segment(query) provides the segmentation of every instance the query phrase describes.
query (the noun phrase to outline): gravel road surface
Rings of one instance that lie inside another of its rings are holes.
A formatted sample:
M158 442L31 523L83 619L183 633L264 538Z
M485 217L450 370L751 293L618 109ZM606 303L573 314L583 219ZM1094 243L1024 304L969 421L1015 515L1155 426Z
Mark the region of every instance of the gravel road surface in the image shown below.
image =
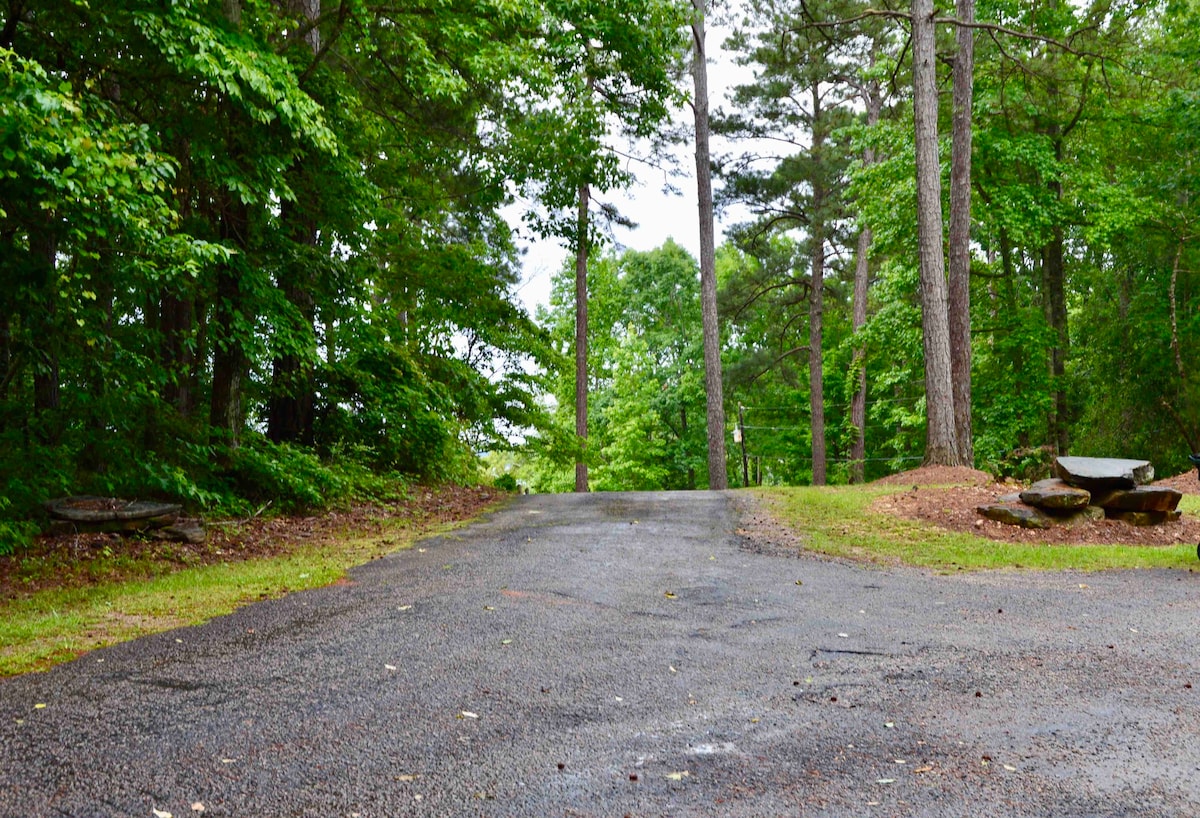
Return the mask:
M739 537L737 495L716 493L531 495L469 528L357 568L348 583L257 604L213 622L98 651L50 672L0 681L0 816L336 816L368 818L422 816L1189 816L1200 815L1200 572L939 574L847 564L791 553Z

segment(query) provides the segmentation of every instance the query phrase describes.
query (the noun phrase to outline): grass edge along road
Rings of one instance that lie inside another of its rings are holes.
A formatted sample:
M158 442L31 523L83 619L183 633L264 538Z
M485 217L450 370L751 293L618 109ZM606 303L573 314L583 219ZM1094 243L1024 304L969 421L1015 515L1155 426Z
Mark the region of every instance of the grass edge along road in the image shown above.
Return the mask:
M343 578L348 569L385 554L414 547L419 540L462 527L508 502L506 497L483 507L469 517L439 522L432 520L386 520L380 530L367 534L352 531L340 536L290 543L283 554L190 567L155 564L155 576L131 576L84 585L47 588L0 601L0 678L47 669L101 647L176 628L199 624L230 613L244 605L298 591L330 585Z
M773 488L752 490L762 510L801 535L806 550L835 557L884 564L902 564L945 571L999 569L1062 570L1093 571L1119 569L1172 568L1194 570L1197 566L1197 545L1187 543L1176 545L1051 544L1035 541L1016 543L999 541L940 528L928 523L890 516L871 510L876 498L905 491L896 487L859 487L842 486ZM1185 495L1179 506L1186 514L1200 513L1200 497Z
M389 524L381 533L348 535L298 545L279 556L169 570L151 578L137 577L73 587L52 588L0 601L0 677L48 668L99 647L178 627L202 623L253 602L337 582L349 568L386 553L411 547L420 539L470 523L478 515L448 523ZM904 489L844 486L758 489L748 492L760 501L760 508L797 533L808 551L868 563L909 565L942 571L1000 569L1069 570L1093 571L1111 569L1152 568L1196 568L1196 546L1061 545L1001 542L875 512L870 506L878 497ZM1180 506L1188 514L1200 513L1200 497L1186 496ZM480 513L495 510L504 500L484 508Z

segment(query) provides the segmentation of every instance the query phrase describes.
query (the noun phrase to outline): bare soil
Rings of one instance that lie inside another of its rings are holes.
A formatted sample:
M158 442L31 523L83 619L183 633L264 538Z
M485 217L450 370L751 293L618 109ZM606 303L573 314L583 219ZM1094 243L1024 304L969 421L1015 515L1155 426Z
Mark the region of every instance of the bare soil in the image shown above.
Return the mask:
M324 512L316 516L297 515L206 521L207 540L197 544L110 533L76 533L39 537L31 547L0 559L0 599L9 599L50 587L84 586L101 581L110 581L194 566L285 555L300 548L345 537L368 537L401 527L425 530L474 517L504 494L487 487L415 487L407 500L393 503L365 505Z
M960 467L927 467L893 475L876 482L876 485L910 486L909 490L881 497L873 505L873 510L884 514L928 522L943 528L1008 542L1071 544L1125 544L1168 545L1200 542L1200 519L1185 514L1181 520L1154 526L1137 527L1121 521L1105 520L1042 530L1025 529L986 519L976 512L977 506L998 501L1001 496L1019 491L1021 486L1015 483L996 483L987 473ZM1200 485L1195 470L1158 481L1154 485L1168 486L1184 493L1200 494Z
M986 472L967 467L955 466L925 466L919 468L898 473L874 481L874 485L925 486L941 485L939 486L960 485L979 486L993 484L993 477Z

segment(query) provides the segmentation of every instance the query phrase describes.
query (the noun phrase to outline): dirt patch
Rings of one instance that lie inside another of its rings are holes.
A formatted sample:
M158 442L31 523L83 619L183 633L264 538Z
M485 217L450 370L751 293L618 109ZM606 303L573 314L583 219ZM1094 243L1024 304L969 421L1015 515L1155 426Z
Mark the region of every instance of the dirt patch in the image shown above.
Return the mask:
M873 504L872 510L878 513L928 522L946 529L969 533L1004 542L1070 544L1124 544L1169 545L1200 542L1200 519L1186 515L1179 521L1155 526L1137 527L1121 521L1105 520L1040 530L1025 529L982 518L975 510L978 505L996 502L1000 496L1019 490L1014 484L1000 484L989 482L983 485L947 486L928 487L916 483L910 490L881 497ZM1200 491L1193 472L1193 493Z
M805 546L805 542L800 532L793 527L785 524L771 510L770 502L761 497L738 496L735 502L739 513L739 526L734 532L742 538L741 547L747 551L778 556L797 556Z
M924 466L919 468L897 473L872 482L875 485L922 486L985 486L993 483L993 477L986 472L967 467L955 466Z
M1164 478L1154 482L1152 485L1172 488L1185 494L1200 494L1200 479L1197 478L1197 470L1193 469L1181 474L1170 477Z
M407 500L392 503L363 505L313 516L295 516L207 521L208 539L200 544L157 540L146 537L93 533L63 534L39 537L32 546L0 559L0 601L51 587L73 587L163 573L187 567L276 556L341 537L381 537L380 543L388 545L387 534L399 527L423 530L470 518L503 496L503 492L486 487L415 487Z

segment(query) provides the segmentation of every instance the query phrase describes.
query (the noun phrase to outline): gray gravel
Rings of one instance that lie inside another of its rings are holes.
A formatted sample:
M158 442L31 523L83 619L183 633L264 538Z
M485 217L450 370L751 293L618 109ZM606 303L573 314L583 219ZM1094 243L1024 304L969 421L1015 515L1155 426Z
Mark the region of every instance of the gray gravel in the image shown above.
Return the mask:
M934 574L910 569L882 569L767 551L736 536L737 513L731 493L528 496L472 527L356 569L350 583L261 603L209 623L98 651L50 672L0 681L0 816L190 816L202 804L205 816L1131 816L1200 815L1200 727L1197 707L1200 574L1176 572Z

